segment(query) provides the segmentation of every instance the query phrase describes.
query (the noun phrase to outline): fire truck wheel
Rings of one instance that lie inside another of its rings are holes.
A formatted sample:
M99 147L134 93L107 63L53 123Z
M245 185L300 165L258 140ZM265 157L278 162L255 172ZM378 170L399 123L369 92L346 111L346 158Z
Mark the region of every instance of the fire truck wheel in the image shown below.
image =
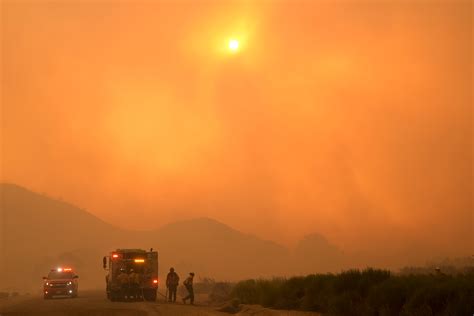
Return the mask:
M110 291L110 300L113 302L117 301L117 295L116 293L112 291L111 293Z
M147 289L143 291L145 301L156 301L157 295L157 290L155 289Z

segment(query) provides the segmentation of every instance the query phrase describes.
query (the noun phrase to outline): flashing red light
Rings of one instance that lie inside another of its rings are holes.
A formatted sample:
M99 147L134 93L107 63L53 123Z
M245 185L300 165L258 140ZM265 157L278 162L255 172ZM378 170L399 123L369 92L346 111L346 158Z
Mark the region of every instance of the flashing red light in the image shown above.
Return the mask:
M152 283L157 284L158 282L158 280L156 279L152 281L154 282Z
M72 271L72 268L64 268L63 271L67 272L68 271Z
M112 256L113 258L117 258L120 256L117 254L113 254Z

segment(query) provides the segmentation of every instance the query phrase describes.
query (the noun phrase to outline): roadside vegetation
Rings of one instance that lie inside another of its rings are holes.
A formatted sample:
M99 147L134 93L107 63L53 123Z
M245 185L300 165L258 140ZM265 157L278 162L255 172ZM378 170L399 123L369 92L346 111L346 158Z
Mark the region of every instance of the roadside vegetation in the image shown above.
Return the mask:
M389 271L369 268L362 271L358 270L351 270L336 274L318 274L301 277L248 280L239 282L232 287L229 298L243 304L258 304L269 308L314 311L329 315L372 315L376 316L401 315L472 315L474 311L474 268L468 269L450 275L442 273L424 273L414 274L408 273L394 274Z

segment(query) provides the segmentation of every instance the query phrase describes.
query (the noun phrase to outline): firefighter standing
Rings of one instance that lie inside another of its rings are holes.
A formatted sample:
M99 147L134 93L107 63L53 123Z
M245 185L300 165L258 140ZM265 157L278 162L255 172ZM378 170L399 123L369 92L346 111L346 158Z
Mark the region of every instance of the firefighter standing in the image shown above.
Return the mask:
M177 288L179 284L179 277L178 275L171 266L170 271L167 275L166 284L166 286L168 290L168 301L171 302L175 302L176 300Z
M190 300L190 304L193 305L194 303L194 297L193 282L194 274L192 271L189 275L189 276L183 283L185 286L188 292L188 295L184 298L183 299L183 303L186 304L186 302L189 298Z
M133 270L135 269L130 269L130 272L128 276L129 278L130 291L130 295L128 296L132 296L136 299L141 296L139 294L140 290L139 286L140 284L139 275Z
M120 286L121 293L121 295L124 299L126 295L128 295L129 277L125 271L125 270L123 267L121 270L120 268L120 273L117 277L117 280Z

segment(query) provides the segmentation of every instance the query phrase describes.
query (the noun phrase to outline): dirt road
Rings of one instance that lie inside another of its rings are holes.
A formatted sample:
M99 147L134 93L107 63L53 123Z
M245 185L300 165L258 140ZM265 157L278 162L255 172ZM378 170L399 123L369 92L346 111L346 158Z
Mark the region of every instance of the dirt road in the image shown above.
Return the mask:
M171 304L163 301L151 302L111 302L106 299L103 291L83 291L79 297L73 299L67 298L60 298L49 300L45 300L40 296L19 297L8 301L0 301L0 316L18 316L22 315L29 316L44 316L48 315L55 316L150 316L154 315L187 316L199 316L230 315L230 314L217 311L215 307L197 304L193 306L180 304ZM241 312L234 315L240 316L254 315L263 316L298 316L319 315L315 313L307 313L292 311L278 311L266 309L258 306L244 306Z
M178 304L170 304L163 302L111 302L106 299L103 291L82 291L79 297L73 299L67 298L60 298L49 300L45 300L39 296L32 296L28 298L20 298L7 302L0 303L0 316L11 316L24 315L28 316L39 315L64 316L68 315L73 316L138 316L161 315L185 315L196 316L219 315L230 315L218 312L211 307L198 305L194 306Z

